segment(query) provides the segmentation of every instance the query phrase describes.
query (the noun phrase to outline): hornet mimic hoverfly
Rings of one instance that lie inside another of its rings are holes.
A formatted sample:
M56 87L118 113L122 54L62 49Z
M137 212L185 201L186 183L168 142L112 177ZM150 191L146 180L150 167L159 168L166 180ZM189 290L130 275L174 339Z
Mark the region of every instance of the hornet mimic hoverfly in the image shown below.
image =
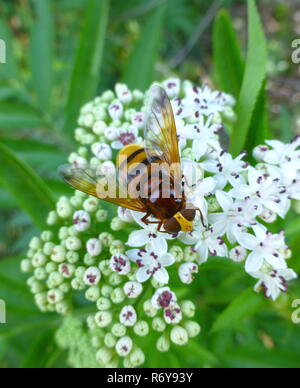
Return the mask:
M158 230L173 235L181 231L188 232L192 231L197 209L191 205L187 204L186 197L184 193L184 183L181 168L177 133L173 111L170 101L164 89L157 85L151 88L145 128L145 146L131 144L124 147L120 152L117 158L118 179L114 180L117 186L113 196L104 193L103 179L90 169L71 165L61 167L61 173L66 182L76 189L88 194L128 209L145 213L142 221L146 224L158 224ZM113 179L106 177L105 187L112 183ZM164 226L164 231L160 230Z

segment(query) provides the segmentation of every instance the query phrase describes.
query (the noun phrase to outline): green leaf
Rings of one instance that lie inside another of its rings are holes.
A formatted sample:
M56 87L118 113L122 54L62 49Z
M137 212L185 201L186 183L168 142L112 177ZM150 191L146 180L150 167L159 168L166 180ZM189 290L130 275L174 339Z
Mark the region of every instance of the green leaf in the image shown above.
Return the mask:
M20 159L8 148L4 145L0 143L0 177L1 181L5 187L15 198L21 208L29 214L37 226L43 229L46 227L46 219L48 212L54 209L55 205L55 200L50 190L39 176L24 162Z
M268 107L268 103L267 92L265 87L265 83L264 83L258 98L253 114L250 125L246 142L245 150L253 150L257 146L264 143L264 142L269 135L269 126Z
M103 50L106 37L106 32L109 10L109 0L88 0L86 7L80 38L75 59L66 110L65 131L73 139L73 132L75 128L81 107L95 96L98 86L100 78L100 73L103 55Z
M54 24L51 0L33 0L34 16L33 26L32 27L30 37L30 64L32 72L34 87L37 93L39 103L45 111L49 108L51 99L53 76L52 72L53 68L54 31Z
M213 325L211 332L216 332L224 329L231 328L245 318L250 316L256 312L259 308L263 302L261 295L257 294L251 289L249 289L235 299L219 316Z
M19 103L13 102L0 102L0 128L5 130L12 129L31 128L35 128L45 125L40 115L31 107L27 105Z
M136 88L143 91L147 89L154 80L155 69L155 65L161 44L162 38L162 34L167 6L167 2L165 2L156 9L149 18L143 30L140 38L129 58L129 60L124 72L123 81L131 88Z
M245 73L237 107L237 114L238 118L231 139L231 151L234 155L238 155L245 147L248 134L258 98L264 82L266 78L267 52L267 46L260 18L254 0L248 0L248 7L249 30L248 37L248 50ZM260 131L254 128L249 136L256 136L253 130Z
M213 41L214 56L215 76L220 89L231 94L237 98L239 95L243 79L244 69L245 65L241 51L236 33L233 27L231 18L227 10L221 10L216 18L214 26Z

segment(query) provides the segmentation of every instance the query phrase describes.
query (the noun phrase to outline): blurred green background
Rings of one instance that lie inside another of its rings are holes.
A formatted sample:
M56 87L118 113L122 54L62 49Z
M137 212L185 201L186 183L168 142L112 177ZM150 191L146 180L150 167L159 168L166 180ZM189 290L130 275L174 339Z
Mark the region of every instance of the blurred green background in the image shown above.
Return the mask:
M26 278L20 273L19 264L30 238L38 232L37 228L48 211L47 207L32 221L28 214L32 213L24 200L31 186L21 187L11 169L22 160L42 178L56 198L72 192L59 178L57 168L66 161L68 155L74 148L73 132L80 107L96 95L122 81L134 88L146 89L152 81L174 76L200 83L208 83L215 87L223 87L216 64L215 19L221 8L228 9L244 55L247 48L247 1L229 0L96 0L0 0L0 39L5 39L7 46L7 65L0 64L0 296L8 305L8 325L0 326L0 367L64 367L66 356L55 344L52 336L60 322L59 316L38 313L25 282ZM254 283L234 265L222 265L216 260L203 266L200 273L201 282L195 282L190 291L198 299L199 319L204 329L198 344L190 347L191 359L179 353L169 360L170 366L275 367L300 367L300 327L291 322L291 302L300 297L300 283L294 282L288 294L274 304L254 294L250 304L240 313L240 320L212 333L210 329L222 311L246 288ZM257 2L268 44L268 109L270 130L274 137L287 141L300 132L300 89L299 66L291 62L292 41L300 35L300 5L298 1L261 0ZM291 267L300 272L299 220L292 214L289 219L278 223L275 228L287 227L289 243L294 250Z

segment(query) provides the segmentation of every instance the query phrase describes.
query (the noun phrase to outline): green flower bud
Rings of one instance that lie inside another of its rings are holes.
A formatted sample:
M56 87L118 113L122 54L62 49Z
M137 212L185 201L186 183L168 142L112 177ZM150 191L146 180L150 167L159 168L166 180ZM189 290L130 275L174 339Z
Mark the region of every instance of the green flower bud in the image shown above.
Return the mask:
M59 245L54 247L51 256L51 260L56 263L61 263L65 261L66 252L65 248Z
M88 328L91 330L96 330L98 327L95 320L95 316L91 315L89 316L88 316L86 321L87 323Z
M185 329L180 326L176 326L172 328L170 337L172 342L177 345L181 346L186 344L188 341L188 333Z
M129 358L130 357L125 357L127 358L124 358L123 362L124 368L128 369L133 368L134 368L134 367L131 362Z
M72 308L69 302L67 301L64 301L57 303L55 307L56 307L56 311L58 314L65 315L69 314L72 309Z
M42 231L41 238L43 241L44 242L51 242L49 241L53 240L54 236L53 232L49 231L44 231L43 233Z
M151 283L153 287L157 289L158 288L160 288L164 286L163 284L159 282L153 277L151 279Z
M103 328L104 328L110 325L112 321L112 313L108 311L100 311L102 312L98 312L95 316L95 321L98 327Z
M93 347L93 348L98 349L104 345L104 341L103 338L102 338L98 336L93 336L91 339L91 343Z
M100 295L100 290L98 286L92 286L88 288L85 294L85 298L89 301L91 302L95 302L99 299Z
M64 219L71 217L73 210L71 205L68 200L59 200L57 204L57 208L56 209L58 216Z
M225 121L234 124L236 122L237 118L237 117L233 109L231 108L226 108L222 113L222 115ZM219 125L222 121L222 119L220 116L220 122L218 123Z
M52 242L46 242L44 245L43 249L43 253L48 256L51 256L53 250L55 246L56 245Z
M159 338L156 343L156 347L159 352L168 352L170 350L170 346L171 346L169 338L165 335L164 335L160 337Z
M122 288L117 288L115 289L114 289L111 295L111 299L114 304L119 304L123 302L124 301L126 297L124 292Z
M69 228L67 227L61 227L59 230L59 239L62 240L66 240L69 236Z
M77 210L81 208L83 203L82 199L78 197L74 196L75 197L70 198L70 203L74 209L75 208Z
M81 266L77 268L75 272L75 277L79 279L83 279L84 276L86 272L87 268L83 266Z
M176 246L171 247L170 251L169 251L171 255L175 258L176 262L181 262L184 258L184 254L183 250L180 246L174 245Z
M134 326L134 333L139 336L147 336L149 333L149 326L147 322L145 321L138 321Z
M100 121L100 120L95 122L92 129L95 134L99 136L99 135L103 135L105 130L107 126L107 125L104 121Z
M125 252L125 246L123 242L119 240L114 240L116 241L113 241L110 247L110 253L111 255L115 255L121 253L119 254L124 254Z
M66 258L68 262L68 263L73 264L77 264L80 259L79 253L78 252L70 251L66 253Z
M108 216L108 212L106 210L102 209L101 209L96 212L95 217L97 222L102 223L106 221Z
M56 211L51 211L48 216L47 219L47 224L51 226L52 226L58 223L59 219L58 214L57 215Z
M52 262L51 262L47 263L47 264L45 268L48 274L52 274L50 273L57 271L58 267L56 263Z
M82 247L82 243L80 239L76 237L68 237L66 240L66 248L71 251L78 251Z
M72 226L68 228L68 236L71 237L77 237L81 234L80 233L76 228L75 225L72 225Z
M74 265L66 263L64 263L59 265L59 272L64 278L68 279L72 277L75 272L76 268Z
M35 250L29 249L27 252L27 257L31 259L32 259L32 258L36 252Z
M56 304L62 301L64 297L64 296L63 292L57 289L53 289L49 291L47 295L48 301L51 304Z
M208 212L211 213L217 212L221 210L220 206L216 198L212 197L208 197L210 198L207 198L208 208Z
M84 260L84 264L88 266L94 266L96 264L97 260L95 257L93 257L87 253L86 255L85 253Z
M196 322L192 321L187 321L186 323L185 321L184 327L186 330L190 338L194 338L194 337L198 336L201 330L201 329L200 325Z
M114 348L117 342L116 336L115 338L111 333L107 333L104 338L104 343L107 348Z
M109 362L106 364L106 368L110 368L114 369L118 368L119 360L116 358L113 359Z
M196 309L196 308L193 302L189 301L183 301L181 304L182 314L189 318L190 318L194 317Z
M195 154L192 149L193 148L185 148L182 152L182 158L186 158L191 160L194 161L196 160L196 158Z
M144 99L144 95L141 91L137 90L134 90L133 93L133 98L134 102L139 102L143 100Z
M30 249L34 250L36 251L41 249L42 247L42 241L37 237L33 237L30 242L29 245Z
M31 288L31 290L32 294L36 294L40 293L45 290L45 285L42 283L36 280L36 281L32 283Z
M112 271L110 267L110 260L102 260L99 265L99 268L101 272L104 276L108 276L113 273L112 272Z
M34 298L37 305L40 306L45 306L47 304L48 300L47 293L43 292L45 293L42 293L36 294Z
M112 359L113 355L113 351L105 347L103 347L97 352L96 357L97 361L103 365L106 366L108 362Z
M126 357L131 351L133 346L133 342L131 338L127 336L124 336L118 340L116 344L115 349L117 353L120 357Z
M48 282L50 288L55 288L62 284L64 281L64 277L58 272L54 272L49 275Z
M63 283L58 287L59 289L60 290L65 294L69 293L71 290L71 286L70 284L65 282L66 283Z
M27 279L26 283L29 287L33 287L31 286L37 281L35 277L33 276L31 276L31 277Z
M30 259L25 259L21 261L21 271L25 273L28 273L32 271L33 269L33 267Z
M32 264L35 268L40 267L46 265L47 261L48 261L46 256L41 252L43 251L39 251L33 256L32 260Z
M125 336L127 329L125 326L119 323L115 323L117 324L114 324L111 330L112 334L116 337L121 337Z
M82 279L76 278L74 280L73 278L71 282L71 286L74 290L78 290L77 291L85 289L85 285Z
M129 357L130 361L133 366L133 367L137 367L141 365L145 362L145 356L142 350L137 348L138 349L133 350Z
M196 251L195 251L193 247L187 246L189 247L185 247L184 252L184 261L189 262L199 261L198 260L198 255Z
M37 268L36 268L34 272L34 276L39 280L43 280L47 278L48 274L45 268L41 267Z
M112 286L116 286L120 285L123 281L122 275L121 277L118 273L112 273L109 277L109 282Z
M110 297L113 291L113 287L106 285L104 285L101 289L101 295L107 298L111 298Z
M156 316L158 311L153 306L151 300L147 300L144 304L143 306L144 310L144 311L147 316L152 318Z
M152 327L155 331L162 332L166 329L166 324L162 318L158 317L157 317L153 319L152 323Z
M116 217L112 219L111 224L110 226L113 231L119 231L125 228L126 226L126 224L118 217Z
M102 297L100 297L97 301L97 307L99 311L103 311L110 310L111 308L111 302L108 298Z
M99 240L103 243L101 244L105 247L110 247L112 243L114 240L114 239L113 235L107 232L106 232L99 234Z
M88 212L90 213L94 213L98 210L99 206L99 200L95 198L91 197L87 199L86 199L83 204L83 209Z

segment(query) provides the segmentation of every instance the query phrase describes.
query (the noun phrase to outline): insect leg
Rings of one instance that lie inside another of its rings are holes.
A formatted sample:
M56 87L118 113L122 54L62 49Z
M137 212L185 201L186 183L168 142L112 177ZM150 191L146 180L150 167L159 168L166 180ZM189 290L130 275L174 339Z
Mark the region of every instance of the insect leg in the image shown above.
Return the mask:
M200 216L201 220L201 222L204 228L207 228L207 225L205 224L204 217L202 211L198 208L197 207L196 211L199 211Z
M148 219L151 215L152 214L147 214L140 220L146 224L160 224L160 221L149 221Z

